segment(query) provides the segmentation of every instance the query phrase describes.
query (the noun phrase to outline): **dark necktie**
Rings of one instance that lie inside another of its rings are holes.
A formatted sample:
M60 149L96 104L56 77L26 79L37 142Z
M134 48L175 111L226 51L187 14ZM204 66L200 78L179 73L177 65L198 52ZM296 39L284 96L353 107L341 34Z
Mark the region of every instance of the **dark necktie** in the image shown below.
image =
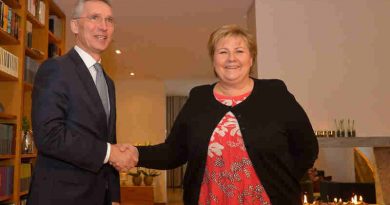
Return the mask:
M97 62L94 66L97 72L96 79L96 86L100 97L106 114L107 120L108 122L110 112L109 107L108 89L106 81L103 73L103 69L101 65L98 63Z

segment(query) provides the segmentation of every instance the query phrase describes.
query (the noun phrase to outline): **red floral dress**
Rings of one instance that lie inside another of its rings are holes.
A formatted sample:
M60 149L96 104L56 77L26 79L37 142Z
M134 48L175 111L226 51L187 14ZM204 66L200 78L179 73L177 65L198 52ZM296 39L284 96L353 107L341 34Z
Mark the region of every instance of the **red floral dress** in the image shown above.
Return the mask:
M255 171L249 158L243 141L242 136L238 122L233 113L229 111L221 120L212 134L208 148L208 154L205 172L201 186L199 201L199 205L219 205L223 204L234 205L271 205L270 200ZM230 106L234 106L245 100L250 94L250 92L239 96L230 97L221 95L214 93L215 98L221 103Z

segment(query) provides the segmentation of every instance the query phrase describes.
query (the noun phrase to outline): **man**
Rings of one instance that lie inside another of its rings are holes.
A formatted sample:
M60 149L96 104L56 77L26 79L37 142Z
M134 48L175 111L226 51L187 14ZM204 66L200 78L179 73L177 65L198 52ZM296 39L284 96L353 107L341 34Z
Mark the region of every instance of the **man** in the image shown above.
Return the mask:
M114 83L104 72L100 67L101 54L111 42L114 29L114 25L111 6L109 0L79 0L74 9L73 17L71 21L71 31L75 34L76 44L65 56L48 60L42 64L36 76L32 97L32 118L35 141L39 152L31 184L28 200L29 205L103 205L119 204L120 197L119 182L119 175L112 165L122 171L126 171L136 164L138 157L137 151L132 147L116 145L116 112Z

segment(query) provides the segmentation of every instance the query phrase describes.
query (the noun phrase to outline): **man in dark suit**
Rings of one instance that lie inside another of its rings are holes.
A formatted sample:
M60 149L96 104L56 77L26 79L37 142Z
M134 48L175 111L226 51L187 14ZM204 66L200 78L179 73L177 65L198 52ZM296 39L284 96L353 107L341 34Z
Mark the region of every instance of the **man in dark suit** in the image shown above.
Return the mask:
M38 153L36 164L32 179L28 200L28 205L104 205L119 204L120 197L119 184L119 175L112 165L122 171L127 171L138 161L138 152L131 147L116 145L116 112L114 83L104 72L100 64L102 52L107 48L111 41L114 27L111 5L107 0L79 0L75 7L71 24L71 29L76 39L76 46L63 56L48 60L42 64L36 76L32 97L32 119L34 135Z

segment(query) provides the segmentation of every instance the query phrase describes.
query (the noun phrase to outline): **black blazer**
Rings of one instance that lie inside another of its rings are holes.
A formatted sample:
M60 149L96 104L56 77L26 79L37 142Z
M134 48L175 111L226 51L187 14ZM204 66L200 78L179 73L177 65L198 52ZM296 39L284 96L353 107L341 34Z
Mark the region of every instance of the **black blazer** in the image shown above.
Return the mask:
M138 147L140 159L137 166L160 169L171 169L188 162L184 179L184 204L197 204L206 164L208 147L212 133L223 116L229 111L233 113L238 121L246 149L257 175L260 179L273 205L294 205L301 204L299 181L308 168L312 167L318 153L318 143L307 115L291 93L289 93L284 83L279 80L260 80L254 79L254 87L252 92L246 100L233 107L226 106L218 102L213 95L214 85L207 85L196 87L191 90L189 98L177 117L169 135L164 143L152 146Z
M90 73L78 53L73 49L63 56L45 61L40 67L37 73L32 94L32 121L34 137L38 151L38 155L32 178L28 200L28 205L86 205L103 205L107 192L112 201L119 201L120 197L119 184L119 173L111 166L103 163L107 149L107 142L116 143L116 121L115 90L113 81L105 74L109 95L111 112L108 123L102 103Z

